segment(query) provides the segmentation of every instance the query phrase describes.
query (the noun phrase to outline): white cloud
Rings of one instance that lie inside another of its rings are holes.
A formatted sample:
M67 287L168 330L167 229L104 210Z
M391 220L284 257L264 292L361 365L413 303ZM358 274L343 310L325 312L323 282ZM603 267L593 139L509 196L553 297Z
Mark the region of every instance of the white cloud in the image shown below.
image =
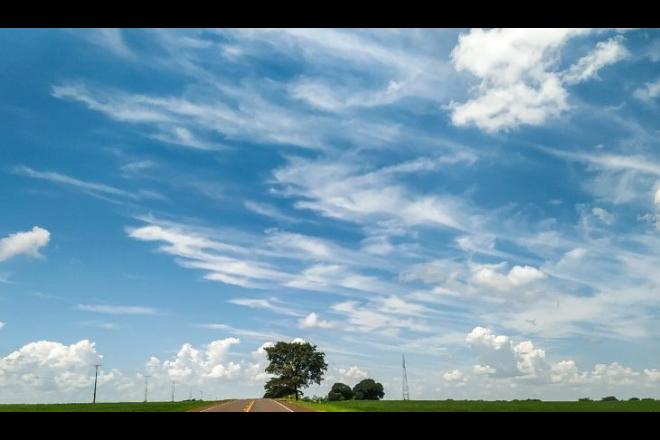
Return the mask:
M555 383L582 384L588 382L588 372L579 372L575 362L571 360L564 360L552 365L551 371L551 381Z
M536 268L529 266L515 266L510 269L508 273L504 274L497 271L503 267L503 264L491 265L475 265L472 269L473 274L472 281L476 284L504 291L528 285L546 278L546 274Z
M430 328L425 322L414 319L403 319L361 305L355 301L345 301L345 302L334 304L331 308L336 312L343 314L347 317L347 321L350 325L345 328L348 330L354 330L362 332L379 332L385 334L396 334L401 328L417 332L429 332Z
M478 220L467 204L463 200L447 195L417 195L403 186L400 180L393 179L403 173L413 173L429 167L433 169L452 163L466 162L471 163L475 160L474 155L458 154L438 158L432 161L410 161L370 171L359 168L349 161L314 161L297 158L290 160L288 165L273 172L275 181L284 188L283 193L288 196L300 196L304 199L299 201L293 206L299 209L311 209L326 217L371 225L377 222L386 220L404 227L423 225L433 225L458 230L467 230Z
M94 365L102 362L102 356L98 354L94 343L86 339L70 345L49 341L40 341L28 343L19 349L0 359L0 385L6 390L39 390L43 392L56 392L69 393L92 385L94 378ZM112 373L107 373L101 377L101 381L107 381L112 377Z
M81 180L70 176L55 172L47 171L39 171L23 166L14 168L14 173L36 179L44 180L55 183L69 186L80 190L90 195L98 197L109 196L118 196L130 199L162 199L163 196L153 191L143 190L133 193L114 187L104 184Z
M357 290L375 293L381 293L386 291L390 291L395 288L375 277L361 275L350 270L347 266L335 264L316 264L304 270L298 275L291 280L285 283L285 286L301 289L332 292Z
M295 223L299 222L302 220L285 214L279 209L274 206L249 200L244 202L245 208L260 215L268 217L280 221Z
M329 321L322 320L316 313L312 312L307 315L307 316L303 318L298 321L299 327L304 329L307 328L330 328L335 327L333 323Z
M633 96L640 100L649 102L654 99L660 96L660 77L656 80L651 82L647 82L644 86L637 89L633 92Z
M487 375L495 373L495 369L491 367L488 365L474 365L473 368L473 373L476 375Z
M515 127L522 124L540 124L550 117L555 117L568 108L566 92L562 86L560 76L551 70L556 62L558 49L569 39L584 32L576 29L495 29L489 30L473 29L467 34L460 35L457 45L452 52L452 58L455 68L459 71L468 71L480 79L477 97L462 104L454 105L452 113L452 122L456 125L461 126L473 124L485 131L492 132Z
M557 71L560 49L569 39L591 32L585 29L473 29L467 34L460 35L458 43L452 52L452 60L457 71L469 71L480 80L475 97L461 104L452 103L452 121L456 126L475 125L488 133L514 128L520 125L539 125L569 109L567 92L563 85L580 82L592 77L602 68L626 58L627 52L621 43L621 36L598 43L591 53L583 57L564 74Z
M80 33L91 42L109 51L118 57L131 60L135 59L136 56L128 46L125 41L121 29L111 28L104 28L100 29L78 29L77 31Z
M40 258L39 249L47 245L50 240L50 234L48 230L35 226L29 231L13 233L4 238L0 239L0 262L4 261L19 255L26 255L35 258Z
M2 329L6 324L4 322L0 321L0 329Z
M226 301L229 303L246 307L253 308L258 308L263 309L270 310L276 313L292 316L298 316L301 314L289 308L275 304L280 301L275 298L266 299L254 298L236 298Z
M213 341L205 346L201 349L195 348L192 344L188 343L183 344L174 359L164 361L161 367L171 379L188 384L202 384L215 379L225 379L237 376L241 370L241 365L233 362L226 362L229 350L232 346L240 343L239 339L231 337L229 338Z
M477 354L482 362L496 371L490 373L501 377L510 377L522 375L532 378L537 378L547 374L549 367L545 360L545 352L535 347L531 341L524 341L514 346L509 338L503 335L494 335L489 328L476 327L466 336L466 342Z
M643 371L645 376L649 381L654 382L660 382L660 371L656 369L644 369Z
M353 366L347 369L345 368L340 368L337 370L341 376L340 379L341 383L354 384L360 381L360 380L368 378L368 373L362 370L358 366Z
M120 315L154 315L161 314L161 311L155 308L138 306L123 306L101 305L77 304L76 309L83 311L105 314Z
M454 370L446 372L442 375L442 376L445 381L452 382L463 382L467 380L467 379L462 372L456 369L454 369Z
M617 36L605 41L599 42L593 51L580 59L577 63L570 67L564 75L563 80L568 84L573 84L578 83L597 75L597 72L605 66L618 62L628 57L629 53L622 43L623 37Z
M639 373L634 371L630 368L625 367L617 362L614 362L610 364L596 364L591 373L591 378L596 381L605 383L611 385L631 385L639 375Z
M592 209L592 214L599 218L601 221L608 225L611 225L614 221L614 215L604 209L599 207L596 207Z
M205 279L246 287L267 287L260 283L265 280L287 280L288 275L270 267L266 264L246 258L245 254L249 252L246 248L215 240L195 231L190 231L180 226L163 226L151 224L137 228L129 228L128 233L131 238L143 241L161 241L166 243L159 248L160 251L181 258L176 262L183 267L206 270Z

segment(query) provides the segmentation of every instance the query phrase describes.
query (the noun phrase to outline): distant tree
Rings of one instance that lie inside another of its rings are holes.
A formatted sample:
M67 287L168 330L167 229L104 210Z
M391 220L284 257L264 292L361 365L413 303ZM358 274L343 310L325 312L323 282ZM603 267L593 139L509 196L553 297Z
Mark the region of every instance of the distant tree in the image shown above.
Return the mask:
M381 399L385 395L382 384L376 382L372 379L365 379L356 384L353 389L354 399L359 400L377 400Z
M324 353L317 351L317 347L307 342L302 343L294 342L289 343L281 341L270 347L265 347L269 363L264 372L277 376L266 383L266 393L270 392L269 387L277 394L289 389L297 401L301 393L301 389L309 386L314 383L320 384L323 379L323 375L327 368Z
M591 398L587 397L582 397L584 398L579 398L578 401L581 402L591 402L592 400Z
M618 399L614 396L606 396L601 399L601 401L618 401Z
M328 401L334 401L349 400L353 399L354 395L353 390L347 385L343 383L335 383L328 394Z
M631 398L627 400L631 401L640 401L640 398L636 397L631 397Z

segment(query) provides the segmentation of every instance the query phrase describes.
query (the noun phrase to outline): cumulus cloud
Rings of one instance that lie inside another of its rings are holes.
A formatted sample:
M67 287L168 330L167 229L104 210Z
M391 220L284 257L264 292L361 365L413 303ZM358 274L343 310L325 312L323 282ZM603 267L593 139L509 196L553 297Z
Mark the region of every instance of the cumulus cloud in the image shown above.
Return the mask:
M472 279L475 284L493 288L498 290L505 291L515 288L528 285L546 278L546 274L539 269L529 266L515 266L510 269L508 273L502 273L497 271L503 267L503 264L496 265L478 265L472 268Z
M541 349L535 347L531 341L525 341L516 345L506 336L493 334L491 330L483 327L476 327L466 336L466 342L477 354L482 362L495 371L488 370L490 374L502 377L510 377L524 375L531 378L536 378L546 374L549 367L545 360L545 352Z
M102 356L97 353L95 343L85 340L68 345L57 342L43 340L29 343L0 359L0 384L3 389L11 389L15 391L23 389L32 389L44 392L57 392L68 393L90 386L94 379L94 365L102 362ZM106 381L112 378L113 372L102 375L101 380Z
M212 379L222 379L235 377L241 370L240 364L233 362L225 362L231 346L241 343L238 338L230 337L228 338L214 341L199 349L188 343L183 344L179 351L173 359L162 362L162 368L171 379L189 384L202 384L207 382Z
M563 74L557 70L559 50L570 39L590 32L585 29L474 29L460 36L458 43L452 52L452 60L456 70L469 72L479 79L475 97L461 104L452 103L452 122L458 126L474 125L488 133L514 128L520 125L538 125L569 109L567 92L563 85L578 83L594 76L602 68L626 58L627 52L618 37L598 43L592 52L580 59Z
M334 323L320 319L319 315L313 312L307 315L307 316L303 318L298 321L299 327L304 329L307 328L330 328L334 327Z
M571 360L564 360L552 365L551 372L551 381L554 383L558 383L579 384L587 382L588 378L588 372L579 372L578 368L575 362Z
M368 373L362 370L358 366L353 366L348 368L339 368L337 371L339 372L341 381L350 384L354 384L360 381L360 380L368 378Z
M610 385L629 385L633 383L636 378L641 374L634 371L630 368L623 366L617 362L614 362L610 364L596 364L591 373L591 377L594 381L601 382Z
M461 126L473 124L485 131L492 132L517 126L521 124L540 124L550 117L556 116L568 109L567 94L561 84L560 76L550 69L556 60L556 52L567 40L582 32L574 29L495 29L489 30L473 29L467 34L461 35L457 45L452 52L452 58L455 68L459 71L468 71L480 79L477 96L462 104L454 105L452 113L452 122L456 125Z
M47 245L50 240L50 234L48 230L35 226L29 231L13 233L4 238L0 239L0 262L8 260L19 255L25 255L34 258L41 258L39 251L42 247Z

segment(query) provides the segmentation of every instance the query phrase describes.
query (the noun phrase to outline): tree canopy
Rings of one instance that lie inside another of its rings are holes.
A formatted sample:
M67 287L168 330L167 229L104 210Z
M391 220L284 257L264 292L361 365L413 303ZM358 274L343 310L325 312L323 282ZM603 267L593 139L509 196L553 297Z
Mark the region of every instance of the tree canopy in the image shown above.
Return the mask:
M353 390L347 385L343 383L335 383L332 387L328 395L328 401L334 401L349 400L353 399L354 395Z
M374 381L373 379L365 379L356 384L353 390L355 400L378 400L385 396L384 395L383 385Z
M266 383L266 394L272 393L276 394L285 393L278 396L295 394L296 401L302 393L300 388L306 388L314 383L320 384L323 379L323 375L327 368L324 353L317 350L316 346L306 342L284 342L280 341L270 347L265 347L269 363L265 370L265 372L277 376Z

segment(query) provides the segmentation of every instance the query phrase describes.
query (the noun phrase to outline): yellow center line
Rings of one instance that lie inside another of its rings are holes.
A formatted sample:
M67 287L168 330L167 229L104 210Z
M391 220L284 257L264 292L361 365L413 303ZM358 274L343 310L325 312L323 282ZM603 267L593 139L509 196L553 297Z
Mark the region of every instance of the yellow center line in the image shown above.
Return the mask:
M244 412L250 412L255 402L255 400L253 400L244 408Z

